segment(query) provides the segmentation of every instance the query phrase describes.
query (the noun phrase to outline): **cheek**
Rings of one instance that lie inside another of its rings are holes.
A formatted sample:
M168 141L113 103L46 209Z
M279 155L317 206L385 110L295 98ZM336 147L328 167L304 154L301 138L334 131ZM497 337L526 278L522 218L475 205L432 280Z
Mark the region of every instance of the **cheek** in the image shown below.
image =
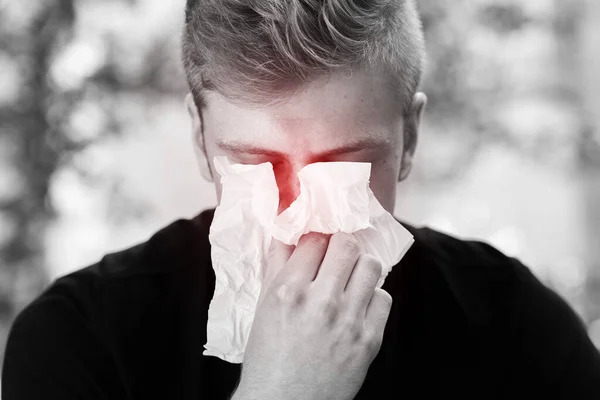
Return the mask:
M287 208L298 196L300 193L300 185L297 176L300 167L298 168L294 168L284 163L274 165L274 174L279 191L280 205L280 212Z
M392 213L395 205L397 180L399 169L400 160L394 157L381 160L372 164L370 183L370 187L377 199L388 212Z
M375 182L388 185L389 183L396 182L400 170L401 162L400 157L394 155L390 155L390 156L376 161L372 163L371 172L371 182Z

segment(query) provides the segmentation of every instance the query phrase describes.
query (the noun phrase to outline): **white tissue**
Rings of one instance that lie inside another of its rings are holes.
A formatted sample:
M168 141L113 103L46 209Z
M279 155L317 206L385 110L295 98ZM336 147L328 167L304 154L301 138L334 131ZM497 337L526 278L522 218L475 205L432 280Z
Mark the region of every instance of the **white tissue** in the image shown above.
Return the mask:
M255 165L230 164L226 157L214 157L215 170L221 175L222 190L220 203L215 212L209 235L212 263L216 278L214 295L208 310L207 339L203 355L214 356L231 363L242 363L245 349L261 287L264 266L272 237L291 245L296 245L303 234L310 232L332 233L341 232L353 233L364 252L374 256L382 263L383 271L376 287L381 287L390 270L399 261L414 242L412 235L388 212L382 207L368 186L371 163L335 162L309 164L298 173L300 184L300 195L287 209L277 216L279 193L271 163Z

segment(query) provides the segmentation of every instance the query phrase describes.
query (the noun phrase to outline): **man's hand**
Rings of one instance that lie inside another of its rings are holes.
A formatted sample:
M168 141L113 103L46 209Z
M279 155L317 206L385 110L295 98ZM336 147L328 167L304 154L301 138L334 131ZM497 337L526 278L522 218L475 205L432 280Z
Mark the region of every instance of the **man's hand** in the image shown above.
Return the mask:
M311 400L333 399L352 400L362 385L369 366L379 351L392 302L391 295L376 286L382 270L380 263L371 256L360 254L357 240L351 234L339 233L329 237L323 234L309 233L301 238L295 249L273 239L266 272L253 324L247 344L240 382L233 399L248 400L294 399Z

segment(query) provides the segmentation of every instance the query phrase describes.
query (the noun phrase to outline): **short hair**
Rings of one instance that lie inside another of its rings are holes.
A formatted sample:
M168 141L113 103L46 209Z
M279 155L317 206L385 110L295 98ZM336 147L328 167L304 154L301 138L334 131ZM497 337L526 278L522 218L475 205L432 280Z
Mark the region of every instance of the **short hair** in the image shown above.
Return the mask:
M381 66L389 77L404 110L408 110L422 77L425 54L422 25L413 0L187 0L182 38L182 59L188 84L196 105L200 110L206 106L205 91L216 91L232 100L241 100L255 104L272 104L287 97L315 79L329 76L333 73L351 74L356 68Z

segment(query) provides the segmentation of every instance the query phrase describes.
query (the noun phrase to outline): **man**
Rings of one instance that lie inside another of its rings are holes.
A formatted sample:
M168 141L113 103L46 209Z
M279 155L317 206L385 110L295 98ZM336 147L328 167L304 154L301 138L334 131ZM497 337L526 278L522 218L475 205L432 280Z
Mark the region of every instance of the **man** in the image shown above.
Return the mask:
M416 242L387 277L382 289L375 288L382 266L360 252L352 235L339 233L329 236L310 232L294 247L274 241L268 258L267 271L242 366L204 355L208 306L216 288L208 235L214 210L206 210L191 220L178 220L135 247L105 256L98 263L58 279L17 317L9 336L3 373L3 400L40 399L289 399L320 400L442 398L507 399L527 398L600 399L600 357L587 335L582 322L560 297L540 283L521 263L480 242L458 240L426 228L408 227ZM379 202L391 213L395 205L396 183L405 179L410 172L426 96L418 91L423 65L423 35L413 1L291 0L188 0L183 41L183 58L191 93L185 99L192 122L195 148L203 175L214 182L220 200L221 187L213 165L214 156L227 156L232 162L248 164L272 163L280 193L280 211L285 209L300 192L296 173L309 163L340 161L372 163L370 186Z

